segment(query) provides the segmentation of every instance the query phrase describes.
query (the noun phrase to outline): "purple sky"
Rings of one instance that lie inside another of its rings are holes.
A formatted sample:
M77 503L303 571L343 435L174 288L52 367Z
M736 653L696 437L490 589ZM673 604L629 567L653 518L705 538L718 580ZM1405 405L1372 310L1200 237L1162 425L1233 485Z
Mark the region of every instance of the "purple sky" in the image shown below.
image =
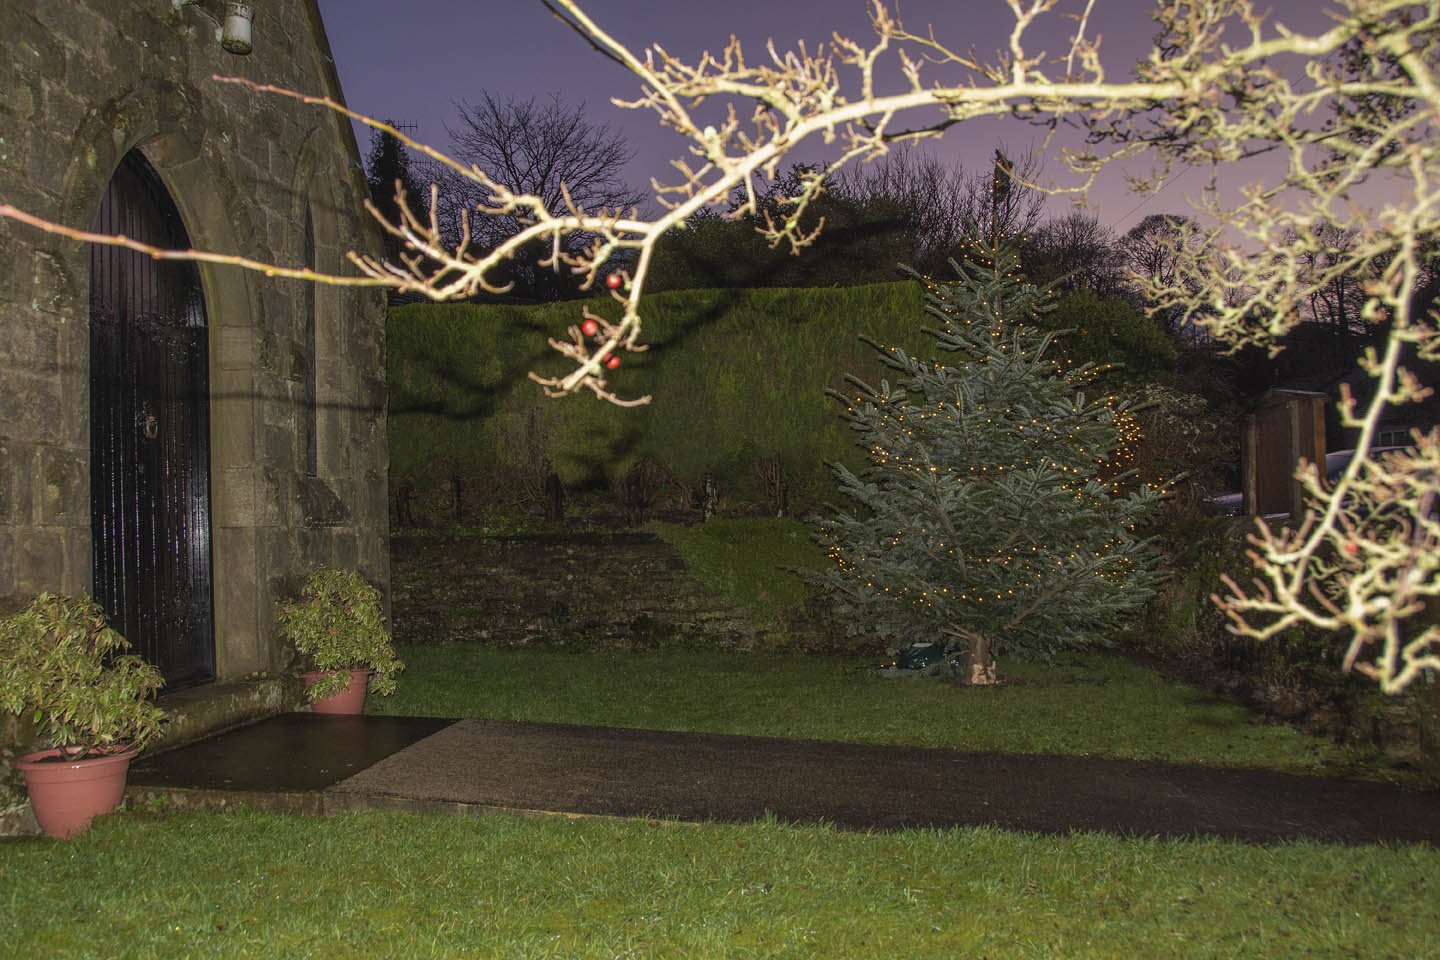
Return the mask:
M598 55L536 0L319 0L348 105L357 111L418 126L418 138L444 150L449 144L446 126L458 123L455 101L476 101L482 91L524 99L558 93L567 104L584 102L595 121L622 132L637 154L625 172L636 187L668 172L669 159L686 156L684 142L643 111L622 110L610 104L610 97L634 98L639 82L621 67ZM765 40L773 37L783 52L803 39L810 50L834 30L864 43L872 39L865 0L590 0L582 5L592 19L638 53L654 42L690 63L704 50L722 50L732 31L742 40L749 61L763 57ZM1013 19L1004 0L903 0L899 9L912 32L933 24L937 36L957 46L989 52L1007 43ZM1156 27L1149 17L1154 0L1098 0L1089 33L1102 35L1102 58L1109 76L1119 79L1148 47ZM954 128L933 148L940 156L973 170L987 168L995 147L1004 142L1012 156L1040 143L1040 131L1012 121L985 120ZM1126 194L1119 174L1108 175L1091 198L1103 222L1122 231L1147 214L1185 210L1184 194L1200 190L1208 172L1196 171L1175 178L1159 196L1147 199ZM1313 28L1322 23L1317 0L1274 0L1270 9L1295 28ZM1034 33L1047 50L1058 53L1074 23L1049 14L1050 30ZM1063 181L1066 172L1059 158L1046 162L1045 176ZM1078 13L1084 0L1059 0L1058 12ZM363 153L370 139L364 131L359 134ZM1062 201L1052 201L1052 210L1063 212Z

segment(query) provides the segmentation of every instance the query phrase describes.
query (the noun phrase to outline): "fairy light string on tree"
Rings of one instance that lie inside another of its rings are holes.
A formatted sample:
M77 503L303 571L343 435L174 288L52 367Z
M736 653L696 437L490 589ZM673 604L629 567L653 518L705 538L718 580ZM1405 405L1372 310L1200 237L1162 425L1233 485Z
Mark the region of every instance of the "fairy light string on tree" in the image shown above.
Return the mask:
M1158 505L1161 491L1144 483L1122 493L1124 444L1133 442L1137 427L1124 402L1087 393L1098 370L1050 357L1055 338L1034 321L1048 306L1041 292L1021 279L1014 248L973 241L952 284L921 276L938 353L931 359L914 358L897 348L874 345L897 380L873 387L857 379L845 413L870 461L858 476L839 464L832 466L840 488L858 508L820 520L819 537L834 565L810 577L833 599L836 611L858 632L876 632L900 645L943 638L963 663L962 678L973 683L995 682L994 656L1045 657L1056 651L1104 641L1153 594L1157 558L1137 530Z
M1117 408L1115 396L1106 395L1098 401L1112 408L1118 429L1117 442L1101 471L1114 482L1117 493L1143 483L1162 495L1170 491L1173 481L1163 477L1145 480L1135 475L1134 470L1142 437L1139 422L1130 408ZM1077 389L1095 382L1122 365L1106 362L1077 366L1066 347L1067 335L1075 331L1052 331L1052 338L1045 349L1047 358L1054 362L1058 374L1068 377L1070 383ZM982 271L996 271L989 246L973 238L965 238L957 247L963 261ZM1008 281L1023 282L1025 278L1017 255L999 275ZM918 276L929 295L938 294L943 285L926 273ZM1016 246L1026 241L1025 236L999 233L1000 246ZM1004 330L997 328L991 332L992 338L1003 336ZM997 164L996 183L1001 182L1001 169ZM1025 327L1024 320L1016 320L1015 327Z

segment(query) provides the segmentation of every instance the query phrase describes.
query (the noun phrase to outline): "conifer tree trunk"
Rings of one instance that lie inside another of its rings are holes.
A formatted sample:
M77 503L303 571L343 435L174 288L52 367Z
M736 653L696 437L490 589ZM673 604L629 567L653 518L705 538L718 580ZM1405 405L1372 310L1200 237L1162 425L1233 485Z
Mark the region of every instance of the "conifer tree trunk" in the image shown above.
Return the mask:
M985 686L997 684L997 672L992 650L992 645L987 635L958 628L950 628L945 632L958 638L967 645L960 660L960 670L955 676L962 684L972 686Z

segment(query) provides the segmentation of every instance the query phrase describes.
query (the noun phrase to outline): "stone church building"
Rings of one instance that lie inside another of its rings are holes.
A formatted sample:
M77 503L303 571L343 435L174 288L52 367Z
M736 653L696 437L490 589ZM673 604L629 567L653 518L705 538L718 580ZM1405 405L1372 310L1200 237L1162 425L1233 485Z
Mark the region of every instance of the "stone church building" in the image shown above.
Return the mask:
M271 684L264 710L280 709L276 680L288 657L275 638L274 613L309 572L328 565L357 570L389 596L383 295L373 290L318 286L229 266L161 261L113 246L91 246L0 217L0 604L9 613L43 590L95 596L141 655L158 665L180 699ZM343 100L316 0L267 0L243 4L206 0L54 0L0 5L0 202L73 228L123 234L166 248L193 248L274 263L341 272L346 250L378 249L378 233L363 208L364 177L351 124L333 111L214 80L217 73Z

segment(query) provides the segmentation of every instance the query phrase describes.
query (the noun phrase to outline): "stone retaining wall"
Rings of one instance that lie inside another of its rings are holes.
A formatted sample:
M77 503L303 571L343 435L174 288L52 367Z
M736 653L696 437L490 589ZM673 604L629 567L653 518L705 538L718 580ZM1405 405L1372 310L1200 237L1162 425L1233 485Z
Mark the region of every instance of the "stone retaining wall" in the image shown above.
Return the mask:
M649 533L511 537L459 536L396 537L392 541L393 624L396 641L413 643L479 641L501 646L560 645L610 646L642 649L679 643L745 649L766 643L768 629L753 622L749 614L697 581L675 549Z

